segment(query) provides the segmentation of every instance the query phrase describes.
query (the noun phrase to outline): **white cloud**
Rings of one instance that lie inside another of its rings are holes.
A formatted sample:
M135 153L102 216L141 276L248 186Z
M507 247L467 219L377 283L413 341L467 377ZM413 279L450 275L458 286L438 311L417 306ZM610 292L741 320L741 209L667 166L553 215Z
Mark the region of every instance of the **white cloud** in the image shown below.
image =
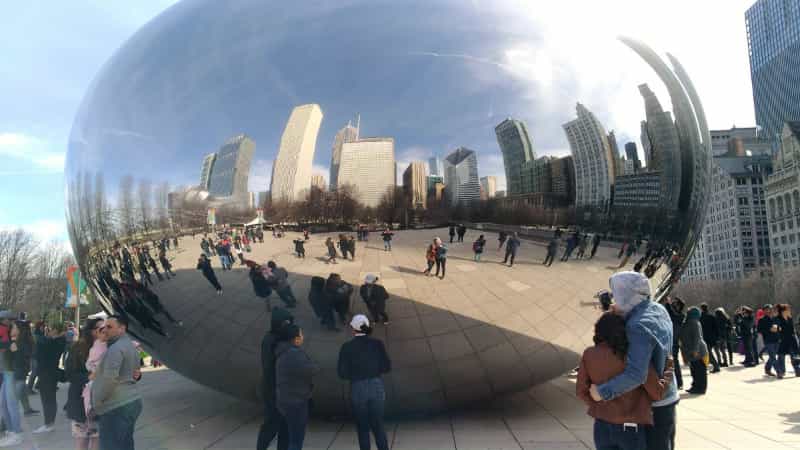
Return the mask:
M38 220L29 223L15 224L0 224L0 231L9 231L17 229L22 229L32 234L36 240L40 245L45 244L51 241L57 241L63 243L64 247L71 252L71 247L69 243L65 220Z
M325 176L324 177L327 179L329 175L330 171L328 167L316 164L314 164L312 168L312 174Z
M63 171L65 156L65 152L57 152L52 150L52 145L44 140L24 134L18 133L0 133L0 155L24 161L32 165L36 173L49 172L58 173ZM20 170L13 173L29 171L30 169L21 168Z
M506 190L506 179L504 166L502 157L499 153L493 154L478 153L478 167L479 177L490 176L496 176L496 190Z
M395 157L396 165L396 181L398 185L402 185L402 176L406 169L412 161L422 161L426 163L426 169L428 159L433 156L434 152L429 148L421 146L412 146L396 151Z

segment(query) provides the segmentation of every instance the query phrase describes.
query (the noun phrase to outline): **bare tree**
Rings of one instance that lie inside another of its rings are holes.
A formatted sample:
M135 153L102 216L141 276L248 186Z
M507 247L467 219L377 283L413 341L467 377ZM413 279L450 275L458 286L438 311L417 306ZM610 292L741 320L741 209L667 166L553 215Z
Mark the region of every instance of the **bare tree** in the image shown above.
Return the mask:
M10 231L0 231L0 308L11 308L24 297L30 281L29 277L33 268L33 257L37 244L32 234L21 229Z
M169 224L168 213L168 206L169 184L166 182L161 182L154 190L155 209L157 220L157 226L162 230L166 230Z
M126 175L120 180L120 184L118 196L118 215L122 234L126 237L134 236L136 219L135 214L135 208L133 196L133 190L134 180L132 176Z
M145 234L149 232L151 227L153 226L152 221L152 186L149 180L143 179L139 181L137 192L137 196L138 216L140 228Z
M66 281L65 280L67 268L75 263L72 256L59 241L51 241L40 248L33 257L35 267L30 273L30 278L33 282L26 300L26 311L35 316L44 316L48 312L62 308L65 300Z

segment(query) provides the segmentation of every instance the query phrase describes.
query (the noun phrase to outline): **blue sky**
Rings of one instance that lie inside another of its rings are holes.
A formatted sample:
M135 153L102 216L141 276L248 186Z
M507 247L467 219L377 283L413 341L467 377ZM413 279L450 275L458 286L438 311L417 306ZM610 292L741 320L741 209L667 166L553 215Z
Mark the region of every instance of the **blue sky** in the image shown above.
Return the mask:
M564 154L567 146L559 125L572 118L575 100L585 103L623 142L637 139L642 107L636 84L648 81L668 110L670 101L646 66L612 38L619 33L640 38L659 51L670 51L681 60L698 88L712 129L754 124L743 14L751 1L664 2L618 1L615 10L588 2L505 1L439 2L310 2L259 8L240 18L236 9L250 0L216 3L188 2L148 27L98 78L99 86L88 101L81 131L71 141L80 157L72 167L104 171L111 192L121 174L134 173L175 186L194 183L202 156L241 131L256 139L256 155L250 178L251 190L265 190L281 132L292 106L310 102L320 103L325 116L316 147L315 170L326 174L333 134L358 112L362 114L362 134L395 136L398 166L464 145L478 150L480 174L502 176L503 170L492 128L509 114L527 120L538 154ZM137 30L175 2L147 0L119 2L77 0L70 2L31 2L0 6L4 26L0 28L0 95L5 107L0 110L0 155L6 163L0 170L0 227L25 226L43 238L64 237L63 163L73 122L86 91L104 65Z

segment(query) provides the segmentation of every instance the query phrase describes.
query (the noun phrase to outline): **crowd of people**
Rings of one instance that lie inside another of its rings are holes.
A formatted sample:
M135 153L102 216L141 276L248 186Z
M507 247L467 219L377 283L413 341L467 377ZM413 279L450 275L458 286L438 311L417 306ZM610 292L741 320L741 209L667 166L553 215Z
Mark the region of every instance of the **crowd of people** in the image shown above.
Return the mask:
M137 385L141 377L140 365L141 361L138 345L127 334L128 321L122 316L111 316L104 319L88 319L76 334L75 326L68 322L47 326L42 322L33 324L22 314L16 316L9 311L0 311L0 369L3 373L0 400L0 409L4 434L0 441L0 448L23 444L22 417L31 417L41 414L30 406L28 397L38 389L43 411L42 425L32 431L34 435L52 432L58 409L56 393L59 383L69 383L65 412L70 422L76 450L134 450L133 434L136 421L142 410L142 403Z

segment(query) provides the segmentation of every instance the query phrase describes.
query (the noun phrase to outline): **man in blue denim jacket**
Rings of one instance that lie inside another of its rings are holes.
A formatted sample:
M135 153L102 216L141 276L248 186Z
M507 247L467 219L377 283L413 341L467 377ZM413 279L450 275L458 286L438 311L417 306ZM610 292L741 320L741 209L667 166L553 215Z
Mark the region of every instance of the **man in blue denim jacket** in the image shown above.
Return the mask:
M626 333L630 344L626 357L626 368L623 372L602 385L591 387L591 394L596 401L611 400L642 385L646 379L651 363L661 377L664 372L667 358L671 353L673 338L673 326L668 313L663 306L651 300L649 280L641 273L629 271L614 274L609 281L614 301L614 312L626 317ZM675 424L675 408L679 398L674 378L664 394L664 399L652 404L654 425L647 428L647 450L674 450Z

